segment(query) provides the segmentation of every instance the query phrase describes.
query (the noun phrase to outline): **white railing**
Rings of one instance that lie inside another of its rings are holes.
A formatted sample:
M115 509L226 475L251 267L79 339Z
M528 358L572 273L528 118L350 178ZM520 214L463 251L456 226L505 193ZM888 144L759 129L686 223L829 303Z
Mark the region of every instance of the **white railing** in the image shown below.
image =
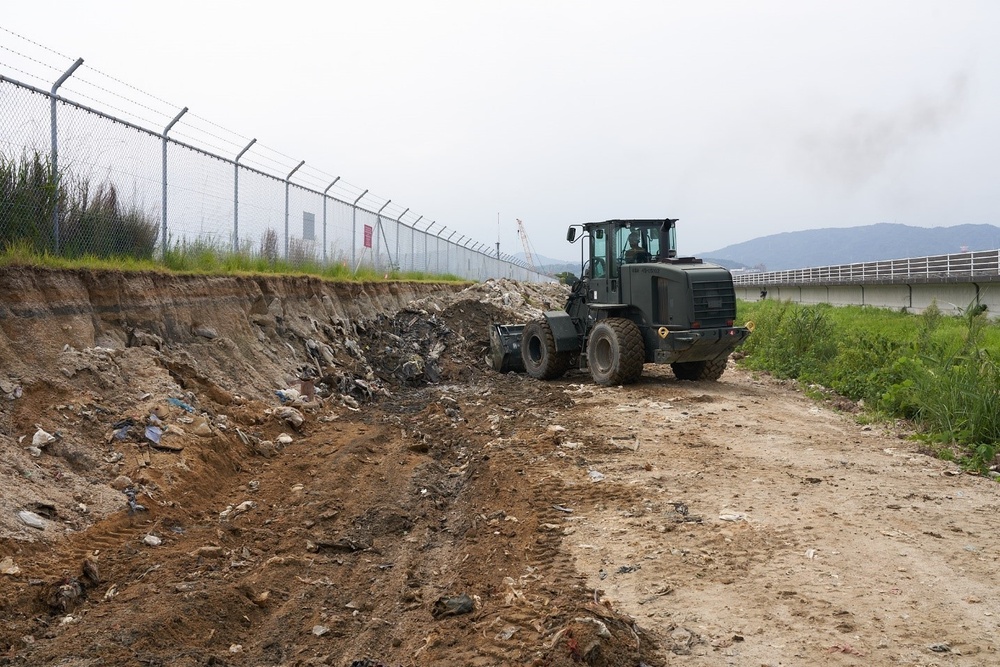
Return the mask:
M871 282L900 283L915 279L956 278L979 276L1000 276L1000 249L943 255L867 262L768 272L733 272L733 278L736 285L798 284L805 283L846 284Z

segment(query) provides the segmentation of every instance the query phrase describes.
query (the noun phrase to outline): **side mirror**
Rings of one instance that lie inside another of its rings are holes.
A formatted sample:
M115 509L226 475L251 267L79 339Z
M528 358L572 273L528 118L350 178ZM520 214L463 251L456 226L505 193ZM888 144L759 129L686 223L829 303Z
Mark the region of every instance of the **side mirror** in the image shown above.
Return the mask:
M566 237L566 240L571 243L575 242L576 236L576 228L571 226L568 229Z

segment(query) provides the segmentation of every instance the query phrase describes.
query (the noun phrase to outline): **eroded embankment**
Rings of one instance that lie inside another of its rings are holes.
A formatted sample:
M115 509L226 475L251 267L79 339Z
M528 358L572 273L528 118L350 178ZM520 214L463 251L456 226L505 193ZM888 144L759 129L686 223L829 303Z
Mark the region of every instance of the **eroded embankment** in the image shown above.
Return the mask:
M445 284L381 283L333 283L310 278L189 276L80 270L66 271L10 267L0 270L0 479L5 491L0 502L0 536L22 541L49 540L86 527L124 506L123 490L177 486L203 487L240 459L237 450L272 456L282 445L273 439L314 413L335 406L355 408L385 389L393 369L405 367L413 381L436 369L429 358L435 337L429 335L417 344L395 343L381 346L376 360L367 359L373 321L391 322L401 308L421 298L443 299L465 287ZM275 391L301 389L303 377L323 399L281 410Z
M118 350L146 345L161 349L168 346L185 347L209 374L213 369L232 376L242 392L254 389L265 392L284 379L289 364L303 363L326 352L317 345L327 344L335 357L338 346L357 337L353 322L391 313L420 298L458 291L463 287L449 284L385 283L334 283L306 277L274 277L196 276L80 270L68 271L7 267L0 271L0 356L4 360L0 379L11 385L30 384L47 378L67 347L79 350L98 347Z

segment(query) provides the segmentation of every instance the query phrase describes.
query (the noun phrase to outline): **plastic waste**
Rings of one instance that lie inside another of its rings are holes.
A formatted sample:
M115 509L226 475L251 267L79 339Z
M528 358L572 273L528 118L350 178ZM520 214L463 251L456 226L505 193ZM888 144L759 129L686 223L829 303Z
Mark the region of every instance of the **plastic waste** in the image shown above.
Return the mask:
M196 410L190 405L179 399L170 396L167 400L168 403L176 407L179 407L187 412L192 413Z

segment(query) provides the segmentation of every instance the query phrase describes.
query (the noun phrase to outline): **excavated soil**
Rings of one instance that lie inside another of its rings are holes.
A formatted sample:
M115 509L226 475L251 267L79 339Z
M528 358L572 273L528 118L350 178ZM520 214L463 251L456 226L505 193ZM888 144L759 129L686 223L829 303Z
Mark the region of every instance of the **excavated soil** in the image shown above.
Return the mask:
M627 387L598 388L579 370L554 383L496 373L485 366L488 321L523 321L562 304L563 289L493 281L463 288L444 285L337 285L305 279L183 277L6 268L0 276L0 665L596 665L981 665L998 663L995 528L1000 486L920 453L915 443L803 396L796 388L730 366L720 382L678 382L667 368L646 366L641 382Z

